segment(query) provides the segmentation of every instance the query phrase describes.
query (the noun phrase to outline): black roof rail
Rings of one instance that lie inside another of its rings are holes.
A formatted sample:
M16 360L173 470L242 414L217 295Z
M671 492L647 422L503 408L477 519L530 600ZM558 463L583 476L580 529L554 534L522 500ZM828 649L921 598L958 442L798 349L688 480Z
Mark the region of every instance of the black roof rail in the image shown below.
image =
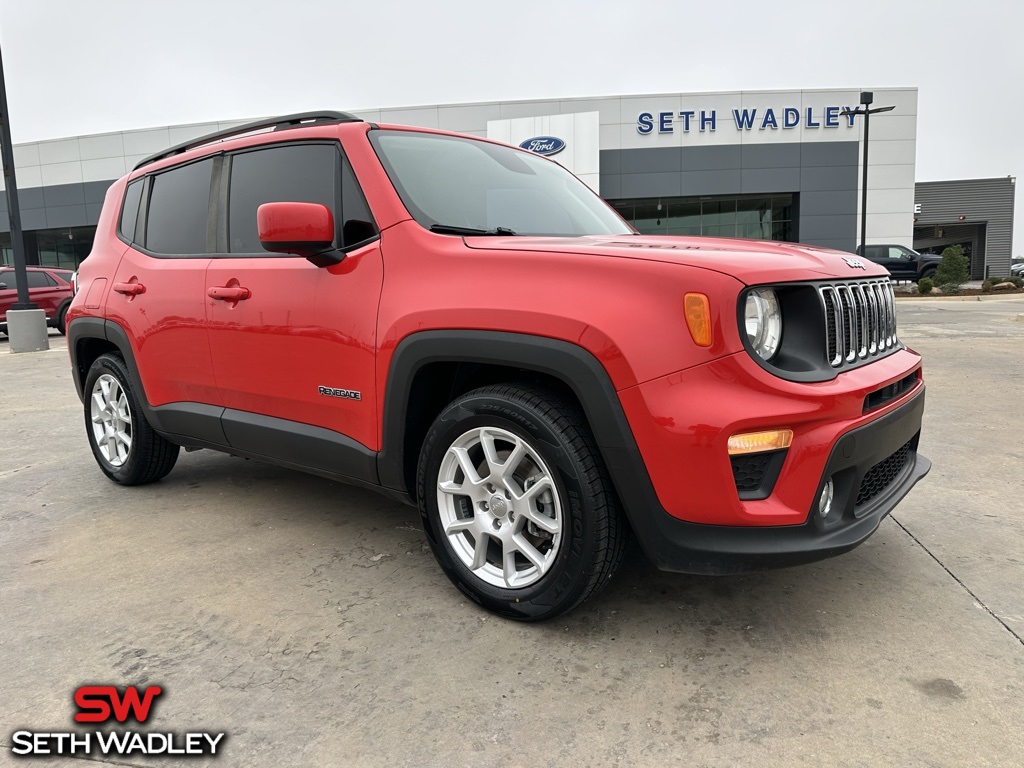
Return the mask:
M256 121L209 134L178 144L142 160L132 170L136 170L154 162L170 157L207 144L259 130L272 129L276 131L316 124L327 123L362 122L360 118L347 113L332 111L320 111L316 112L299 113Z

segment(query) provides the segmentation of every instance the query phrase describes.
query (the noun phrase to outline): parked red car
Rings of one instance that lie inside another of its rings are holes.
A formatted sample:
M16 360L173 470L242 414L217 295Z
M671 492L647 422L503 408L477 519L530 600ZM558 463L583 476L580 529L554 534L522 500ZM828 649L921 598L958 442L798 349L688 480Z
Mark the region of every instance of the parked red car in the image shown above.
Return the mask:
M803 563L843 553L863 542L931 465L917 451L924 404L921 358L897 339L894 295L884 268L848 254L785 243L639 235L584 184L548 158L485 140L426 129L379 125L332 113L291 116L213 134L148 158L110 188L69 316L69 352L93 454L105 475L126 486L159 480L173 468L181 446L212 448L370 487L419 508L428 540L442 569L469 598L506 617L529 620L551 617L577 606L606 583L619 563L630 529L658 568L721 574Z
M65 333L66 313L73 297L73 289L71 284L72 272L68 270L38 267L27 267L27 278L30 301L45 311L48 326L55 328L61 333ZM7 327L5 320L6 314L11 307L18 303L16 275L13 267L0 267L0 332L6 333Z

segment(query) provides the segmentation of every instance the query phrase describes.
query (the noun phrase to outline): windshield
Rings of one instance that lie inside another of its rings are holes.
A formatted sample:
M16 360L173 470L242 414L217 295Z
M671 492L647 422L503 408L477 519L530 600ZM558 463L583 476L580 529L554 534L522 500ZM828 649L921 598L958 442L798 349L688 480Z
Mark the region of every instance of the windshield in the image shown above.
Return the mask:
M606 203L584 184L556 163L509 147L459 137L402 131L370 131L371 141L402 201L415 220L424 227L451 234L500 234L567 236L620 234L632 234L632 230Z

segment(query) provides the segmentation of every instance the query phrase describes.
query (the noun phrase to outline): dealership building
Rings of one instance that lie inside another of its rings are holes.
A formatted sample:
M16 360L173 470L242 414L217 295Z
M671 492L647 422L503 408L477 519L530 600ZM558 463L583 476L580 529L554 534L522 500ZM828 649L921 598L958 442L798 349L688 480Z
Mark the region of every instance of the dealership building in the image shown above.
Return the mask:
M642 232L786 240L853 252L859 239L863 117L842 115L843 109L858 107L861 89L843 89L614 96L610 97L424 106L351 111L364 120L452 130L537 149L574 172ZM915 184L917 89L874 89L874 106L895 106L895 110L871 116L867 216L868 243L891 243L935 250L953 242L967 246L974 276L1008 273L1012 248L1013 178ZM89 253L106 187L145 157L170 146L247 120L117 132L16 145L14 151L28 263L73 268ZM6 210L0 212L0 246L5 264L12 260Z

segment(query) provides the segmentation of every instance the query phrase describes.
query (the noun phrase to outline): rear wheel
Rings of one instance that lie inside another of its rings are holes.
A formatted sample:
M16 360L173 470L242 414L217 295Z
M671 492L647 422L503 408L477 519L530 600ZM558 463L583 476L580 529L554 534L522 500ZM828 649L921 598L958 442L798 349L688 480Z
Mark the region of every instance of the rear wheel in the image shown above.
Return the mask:
M68 305L64 305L58 309L56 323L55 327L61 335L66 335L66 314L68 309Z
M459 589L490 611L518 620L539 620L554 617L578 606L606 585L621 560L627 534L606 473L590 432L574 404L543 392L523 387L491 386L468 393L447 406L430 428L421 453L418 476L418 496L425 529L440 566Z
M101 469L110 479L125 485L138 485L156 481L167 475L173 467L179 454L179 446L169 442L154 431L143 414L138 397L131 386L127 369L122 358L115 354L103 354L93 363L87 375L84 390L84 412L87 435L95 458Z

